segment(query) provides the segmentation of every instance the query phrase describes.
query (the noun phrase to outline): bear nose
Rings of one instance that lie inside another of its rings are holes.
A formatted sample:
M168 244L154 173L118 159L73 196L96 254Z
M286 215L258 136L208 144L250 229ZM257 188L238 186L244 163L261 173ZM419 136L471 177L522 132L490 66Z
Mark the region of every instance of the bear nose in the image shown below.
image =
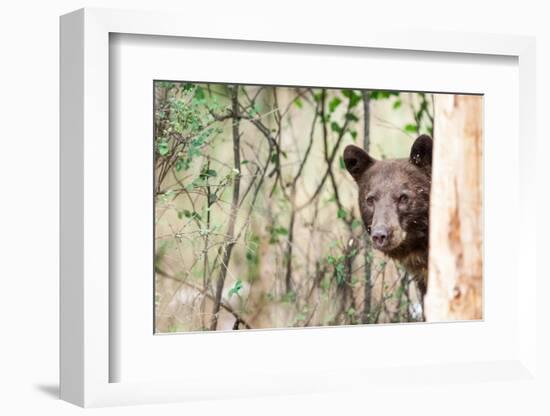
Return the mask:
M371 236L375 246L379 248L383 248L387 243L389 239L389 231L387 227L381 226L377 226L379 227L374 227L372 231Z

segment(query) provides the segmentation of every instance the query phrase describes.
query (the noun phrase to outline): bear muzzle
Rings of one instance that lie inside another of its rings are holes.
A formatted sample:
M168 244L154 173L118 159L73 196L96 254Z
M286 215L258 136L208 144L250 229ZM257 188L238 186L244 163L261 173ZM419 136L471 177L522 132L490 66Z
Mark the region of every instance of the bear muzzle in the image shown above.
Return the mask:
M389 227L383 226L377 226L373 228L372 227L371 236L375 249L383 250L388 246L391 239L391 231Z

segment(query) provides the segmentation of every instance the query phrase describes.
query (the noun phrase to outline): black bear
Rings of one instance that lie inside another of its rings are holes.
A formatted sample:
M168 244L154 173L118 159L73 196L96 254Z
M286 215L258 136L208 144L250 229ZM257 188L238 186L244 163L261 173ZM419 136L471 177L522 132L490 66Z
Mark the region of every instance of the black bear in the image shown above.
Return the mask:
M375 160L359 147L350 145L345 148L343 157L346 168L358 184L359 194L359 209L367 231L371 238L373 247L399 262L415 277L422 296L426 294L429 239L429 210L431 179L432 151L432 139L426 135L421 135L414 142L408 159Z

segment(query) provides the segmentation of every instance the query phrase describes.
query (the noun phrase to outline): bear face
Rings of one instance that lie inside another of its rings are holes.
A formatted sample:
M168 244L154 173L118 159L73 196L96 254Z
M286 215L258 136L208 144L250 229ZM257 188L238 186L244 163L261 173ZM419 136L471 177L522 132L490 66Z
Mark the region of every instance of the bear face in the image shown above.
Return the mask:
M397 159L377 161L371 157L361 148L351 145L346 147L343 157L346 168L354 178L359 187L359 207L361 216L368 234L370 235L373 247L390 257L401 262L406 269L417 278L421 292L425 294L426 288L429 234L429 215L432 155L432 140L429 136L423 135L415 139L408 159Z

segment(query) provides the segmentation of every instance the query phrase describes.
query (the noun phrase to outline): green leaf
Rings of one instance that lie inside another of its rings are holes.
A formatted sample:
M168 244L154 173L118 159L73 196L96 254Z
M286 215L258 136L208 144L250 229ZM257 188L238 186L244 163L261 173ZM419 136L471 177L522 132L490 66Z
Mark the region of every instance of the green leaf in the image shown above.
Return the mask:
M287 229L284 227L281 226L274 229L274 230L277 234L282 235L288 235L288 229Z
M331 113L327 113L323 115L324 114L319 113L320 118L322 123L328 123L330 121L331 117Z
M407 132L412 133L416 133L418 130L418 126L415 124L407 124L406 126L405 124L404 131Z
M189 167L189 163L185 160L180 158L176 161L175 166L175 168L177 172L181 171L183 169L188 169Z
M399 286L395 292L394 295L396 299L398 299L404 294L405 288L403 286Z
M351 98L354 94L353 90L348 89L344 89L343 91L342 89L342 95L349 99L351 99Z
M346 217L346 212L343 208L339 208L337 212L337 217L341 219L345 219Z
M157 147L158 153L162 156L166 156L169 152L169 146L167 142L165 141L160 141L162 142L158 142Z
M217 200L218 198L216 194L210 194L208 199L208 203L209 205L213 205Z
M267 229L269 231L270 235L270 239L269 243L271 244L275 244L279 241L278 237L281 236L285 236L289 234L289 232L287 228L280 226L276 227L272 227L268 226Z
M353 90L347 90L347 89L342 91L342 93L345 97L349 99L349 107L350 109L354 107L361 101L362 97L361 95L357 93Z
M336 273L336 279L339 286L340 286L344 283L345 279L345 267L344 263L340 262L336 265L335 269Z
M188 218L191 216L191 212L189 210L185 209L183 210L178 212L178 216L180 219L184 217L184 216Z
M295 104L297 108L303 108L303 103L300 97L296 97L294 101L294 105Z
M336 263L336 259L331 255L330 254L327 258L327 259L328 264L332 264L331 265Z
M340 169L346 169L343 157L341 155L339 158L339 165Z
M335 111L337 107L341 104L342 100L338 97L334 97L329 103L329 110L331 113Z
M194 84L192 83L185 83L183 86L183 91L187 92L188 91L192 90L194 88Z
M205 99L205 95L204 90L203 88L197 86L195 90L194 97L195 99L199 101L203 101Z
M243 285L242 281L239 279L238 278L235 282L233 287L229 289L228 294L229 298L230 297L235 294L235 295L239 295L239 291L242 289Z
M260 114L261 109L259 105L255 103L252 107L248 109L248 115L251 117L253 117Z
M210 177L217 177L218 175L217 171L216 171L212 169L206 169L208 170L203 170L200 175L201 180L202 179L206 179Z
M357 116L355 114L351 113L347 113L345 117L349 121L357 122L359 120Z
M400 100L396 100L393 105L393 109L397 109L401 107L402 103L402 101Z
M333 132L340 133L342 129L340 125L336 122L332 121L330 127L331 125L331 129Z
M350 109L356 106L361 100L361 96L360 95L356 95L351 98L350 101L349 107Z
M382 99L386 99L392 96L398 96L399 94L398 92L394 92L381 90L370 91L369 95L371 99L376 100Z
M204 177L200 176L199 177L194 179L191 183L192 187L192 189L200 188L205 186L207 185Z
M192 212L186 209L185 209L181 211L178 211L178 218L181 219L184 217L193 219L198 220L200 221L202 218L199 213L198 213L194 211Z
M351 134L353 140L355 141L357 137L357 133L358 135L357 131L350 131L350 135Z

